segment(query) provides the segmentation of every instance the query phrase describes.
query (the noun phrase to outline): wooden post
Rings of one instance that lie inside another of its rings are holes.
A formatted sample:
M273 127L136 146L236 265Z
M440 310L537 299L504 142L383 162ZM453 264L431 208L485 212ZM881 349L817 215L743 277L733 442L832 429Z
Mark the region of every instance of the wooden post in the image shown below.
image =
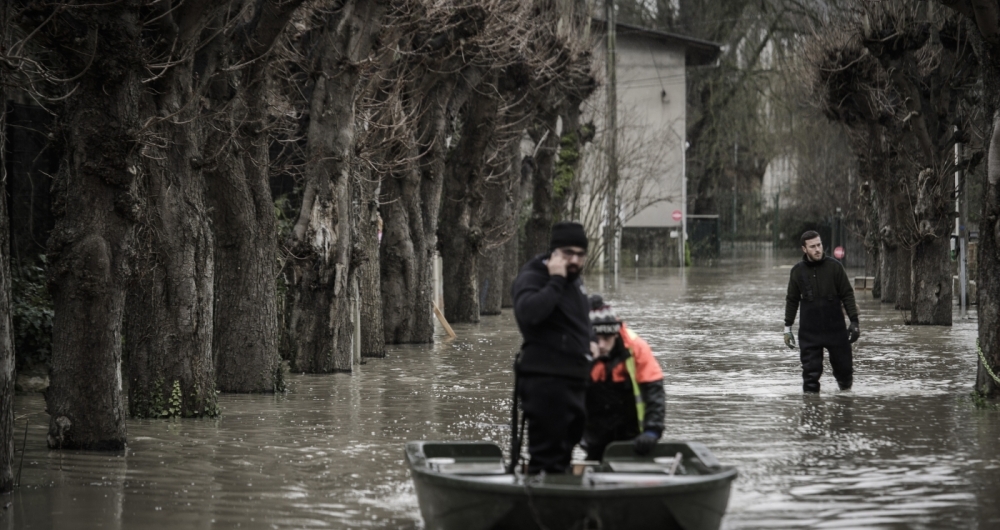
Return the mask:
M443 313L439 308L436 302L433 305L433 309L435 314L446 331L451 338L456 338L457 336L447 321Z

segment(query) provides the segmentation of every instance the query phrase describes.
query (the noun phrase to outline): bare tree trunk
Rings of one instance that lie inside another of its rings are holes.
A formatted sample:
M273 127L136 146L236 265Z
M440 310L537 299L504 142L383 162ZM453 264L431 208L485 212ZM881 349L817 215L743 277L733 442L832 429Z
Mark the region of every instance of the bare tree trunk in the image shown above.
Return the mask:
M65 157L54 184L56 225L50 239L50 285L55 311L53 326L50 386L46 394L46 406L51 418L47 442L50 448L113 450L123 450L126 441L125 408L121 375L122 315L135 220L138 209L136 179L140 166L137 132L143 127L139 117L140 74L132 68L142 64L139 39L142 27L136 4L105 4L99 7L87 7L63 16L70 17L90 34L84 41L97 43L93 62L88 69L84 58L72 50L64 54L75 72L85 72L78 81L76 92L67 100L61 130L65 147Z
M295 343L292 365L295 371L315 373L352 370L354 322L351 309L350 279L355 268L352 264L352 230L356 223L352 216L352 156L354 147L355 103L360 77L358 62L368 56L374 32L379 24L382 8L373 2L348 2L328 23L320 40L318 60L309 111L307 179L301 211L291 236L292 266L294 274L295 298L292 310L292 336Z
M482 228L486 244L479 254L477 277L479 285L479 307L480 315L497 315L501 313L503 294L505 284L504 273L506 266L505 247L510 240L514 239L509 221L510 216L510 192L509 179L502 173L496 176L496 172L510 171L509 167L491 167L492 172L495 176L494 181L485 183ZM499 153L498 157L506 159L505 153Z
M417 160L416 166L384 177L381 185L384 227L381 260L381 279L385 337L388 344L429 342L433 340L432 302L433 294L432 261L437 245L437 230L443 184L446 149L445 139L450 111L459 109L483 74L476 68L466 68L436 80L430 89L409 95L403 106L416 110L410 114L420 117L409 143L408 158Z
M216 160L207 174L210 204L215 232L215 300L213 350L216 363L216 382L220 392L267 393L276 391L280 378L276 289L277 227L268 178L269 159L266 79L269 63L268 52L302 0L263 0L255 5L258 10L247 25L220 39L224 60L243 65L233 73L222 68L213 81L210 100L213 109L221 114L208 134L209 151Z
M909 311L912 307L912 294L911 287L913 279L912 274L913 249L901 245L897 249L895 279L896 277L896 300L895 309L905 311Z
M9 220L7 208L6 193L7 176L6 165L6 93L0 85L0 494L12 491L14 478L12 470L14 455L13 433L14 429L13 403L15 378L15 363L12 336L11 305L11 280L9 264L10 256ZM0 30L0 45L10 44L7 35L7 16L2 16L0 20L4 25Z
M911 298L912 302L910 323L917 325L952 325L952 266L949 256L949 233L951 229L951 221L944 196L946 185L941 180L948 177L941 177L935 170L926 169L919 175L917 204L914 209L918 223L920 237L912 251L912 273Z
M514 190L517 195L514 201L512 214L513 214L514 231L511 239L506 246L503 299L502 307L513 307L513 294L511 290L514 281L520 269L530 256L525 253L526 245L523 239L522 222L526 208L525 200L534 184L534 160L530 157L522 157L520 145L517 145L516 158L512 163L512 171L517 171L520 176L519 187Z
M165 147L147 146L142 192L147 201L137 241L137 267L126 300L126 354L129 385L129 413L135 417L183 416L216 416L215 370L212 355L213 319L213 238L205 199L201 160L202 137L190 63L182 63L171 69L156 93L145 101L143 114L151 116L173 116L151 126L153 133L164 139Z
M361 351L362 357L382 358L386 355L380 279L380 245L382 222L379 214L378 191L378 180L368 171L359 171L359 179L355 187L357 199L356 231L357 235L356 244L361 262L357 267L357 272L360 302L359 310L361 322Z
M883 240L879 254L879 277L880 295L879 300L883 303L890 304L895 304L897 283L895 278L896 270L895 262L897 254L895 248L890 248L889 243Z
M449 166L446 170L439 229L439 238L441 250L444 300L446 318L451 322L478 322L480 314L479 283L479 255L485 243L482 222L483 205L488 167L484 155L495 133L498 107L497 95L485 93L481 89L468 102L459 142L449 159ZM485 91L495 91L495 73L483 85Z
M887 304L895 304L897 299L897 291L898 283L896 279L897 271L897 262L900 251L894 224L895 219L894 200L892 196L892 191L884 187L880 192L877 203L879 210L879 240L880 246L879 255L880 283L881 291L880 302Z
M978 346L994 374L1000 378L1000 112L994 102L992 128L987 155L987 180L985 184L983 209L981 219L977 261L977 294L979 327ZM981 358L978 363L975 389L989 397L1000 398L1000 384L989 373ZM1000 83L1000 69L994 61L989 68L984 67L984 84L995 99Z
M900 187L891 177L881 179L879 192L881 257L881 302L894 304L895 309L910 310L911 261L912 251L902 240L901 229L903 217L910 209L909 201Z
M482 315L493 315L500 314L515 278L507 273L513 267L519 266L516 254L518 246L518 212L521 206L521 175L520 136L507 140L496 154L490 172L494 176L487 181L483 226L483 230L489 244L482 253L479 268L479 277L481 292L481 300L480 311Z
M553 200L553 182L555 167L555 158L559 145L559 137L556 133L557 113L553 112L539 117L539 127L530 133L536 143L541 143L534 158L534 170L532 176L532 211L526 227L525 257L529 259L535 255L547 251L549 246L549 237L555 214Z

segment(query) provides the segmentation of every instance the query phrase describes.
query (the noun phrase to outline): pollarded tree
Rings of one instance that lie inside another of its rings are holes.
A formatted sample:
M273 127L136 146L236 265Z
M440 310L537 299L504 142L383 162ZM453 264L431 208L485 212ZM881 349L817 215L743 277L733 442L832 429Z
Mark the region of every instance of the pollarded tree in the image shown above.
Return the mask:
M462 128L458 131L459 141L449 157L442 197L441 219L438 232L439 244L441 248L444 299L444 313L450 322L478 322L480 314L479 301L479 254L486 244L481 224L485 198L485 181L489 176L485 153L489 152L489 145L496 132L501 95L498 89L498 72L491 71L465 105Z
M821 52L819 82L828 114L852 125L857 134L856 147L862 154L873 145L883 145L881 157L899 171L882 172L877 162L872 168L880 215L885 221L883 237L894 236L904 254L897 260L906 264L897 268L899 278L911 277L908 294L897 290L897 301L909 300L910 323L948 325L952 323L952 285L949 240L952 224L955 161L954 144L970 136L972 125L969 119L977 94L973 89L976 60L969 40L964 38L957 17L929 3L880 2L858 4L856 11L848 12L841 26L832 26L841 36L828 38L833 45Z
M451 130L452 119L482 79L485 70L479 50L489 43L490 11L480 1L443 4L433 2L411 2L393 6L387 17L384 42L393 43L379 58L381 74L364 96L367 124L374 129L371 145L379 146L371 159L380 175L381 211L384 227L380 251L383 321L386 343L431 342L433 333L432 312L432 261L437 245L437 231L444 174L447 137Z
M494 5L488 51L485 55L488 72L460 114L462 126L457 132L458 142L449 155L439 233L444 276L445 313L449 320L461 322L478 321L489 287L493 286L493 312L499 312L501 301L500 290L511 288L503 279L499 263L494 264L492 278L479 276L486 249L497 249L515 233L514 214L519 208L520 196L511 184L521 173L511 167L510 158L520 144L524 129L537 113L546 114L546 109L554 106L562 111L566 138L576 133L580 103L596 84L590 74L590 42L585 36L588 22L582 2L564 2L536 2ZM556 151L546 152L548 187L553 185ZM554 204L546 217L545 240L556 208ZM503 260L503 255L493 251L493 257ZM553 130L549 135L559 142L558 135ZM492 225L486 227L488 212Z
M357 280L357 264L354 259L356 221L352 198L359 183L352 170L356 165L353 159L355 147L355 107L364 72L362 64L369 56L386 7L384 2L355 0L346 2L331 10L317 10L311 34L299 37L309 79L303 93L311 94L307 114L305 185L300 212L291 233L289 245L294 294L290 328L294 345L292 364L293 370L314 373L351 370L353 340L354 324L351 307Z
M206 53L206 62L214 67L203 101L210 119L206 120L205 168L215 241L214 325L213 344L218 389L223 392L260 393L274 392L279 382L278 327L276 299L277 253L277 224L269 182L269 147L275 121L269 96L268 71L273 66L275 44L305 0L264 0L257 2L236 2L231 5L231 19L235 21L225 32L217 32ZM325 2L318 2L309 9L322 8Z
M979 59L979 74L983 89L983 98L980 105L991 125L987 145L987 180L983 188L984 196L981 219L977 279L979 338L978 343L981 353L975 387L977 391L994 398L1000 397L1000 310L1000 4L995 0L938 0L944 5L959 13L970 29L975 28L970 33L976 54Z
M11 327L11 281L9 263L9 221L6 196L5 192L0 194L0 316L0 376L0 494L13 490L13 481L12 464L14 456L13 433L14 423L13 406L15 375L15 363ZM5 189L7 180L6 149L6 88L5 83L0 82L0 101L4 106L0 110L0 189ZM12 41L8 24L9 6L0 7L0 49L9 50ZM6 80L9 74L3 60L0 71Z
M204 170L204 130L201 101L211 74L195 65L205 60L204 31L221 25L229 0L210 2L162 2L152 5L143 18L151 21L144 27L143 45L150 59L139 111L145 117L141 158L144 169L139 180L142 199L136 241L135 264L126 301L126 373L129 384L129 413L134 417L184 416L211 416L217 413L212 343L213 337L214 238L205 192Z
M137 216L139 211L137 178L142 170L140 100L145 61L141 40L143 28L140 2L126 2L89 4L13 2L17 12L11 19L25 37L6 50L6 61L31 83L51 83L65 95L56 112L59 116L54 133L63 146L63 158L53 184L56 224L49 241L50 287L55 308L49 388L45 398L50 418L48 444L51 448L121 450L126 443L125 408L121 376L122 315ZM63 79L74 83L71 87L57 83Z

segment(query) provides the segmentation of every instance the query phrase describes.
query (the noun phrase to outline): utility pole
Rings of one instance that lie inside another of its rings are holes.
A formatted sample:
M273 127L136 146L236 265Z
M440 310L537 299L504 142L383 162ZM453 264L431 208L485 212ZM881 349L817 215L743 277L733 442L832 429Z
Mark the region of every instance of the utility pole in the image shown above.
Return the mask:
M680 266L681 270L685 270L686 266L687 248L686 244L687 232L687 177L686 158L687 142L685 138L681 136L682 166L682 176L681 183L682 193L681 210L682 214L681 225L681 230L679 240L680 254Z
M609 189L608 196L604 239L605 245L605 272L617 273L618 254L617 250L618 218L618 195L617 130L616 62L616 22L614 0L605 0L606 43L607 91L607 117L606 122Z

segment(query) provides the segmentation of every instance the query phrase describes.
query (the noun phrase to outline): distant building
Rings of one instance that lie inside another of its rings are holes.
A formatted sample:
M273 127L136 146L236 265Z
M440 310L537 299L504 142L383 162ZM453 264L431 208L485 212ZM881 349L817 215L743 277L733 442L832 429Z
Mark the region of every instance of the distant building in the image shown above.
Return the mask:
M652 267L679 264L678 240L681 224L674 212L683 212L684 152L686 141L686 68L711 66L721 52L718 44L671 33L618 23L616 27L616 76L619 174L623 227L620 243L620 267ZM600 19L594 19L596 72L602 79L602 87L585 104L585 111L599 132L603 132L607 106L606 81L606 23ZM606 143L600 133L583 162L582 177L591 183L607 176L607 163L604 153ZM591 233L602 233L604 200L592 200L589 213L580 207L580 218L585 220Z

